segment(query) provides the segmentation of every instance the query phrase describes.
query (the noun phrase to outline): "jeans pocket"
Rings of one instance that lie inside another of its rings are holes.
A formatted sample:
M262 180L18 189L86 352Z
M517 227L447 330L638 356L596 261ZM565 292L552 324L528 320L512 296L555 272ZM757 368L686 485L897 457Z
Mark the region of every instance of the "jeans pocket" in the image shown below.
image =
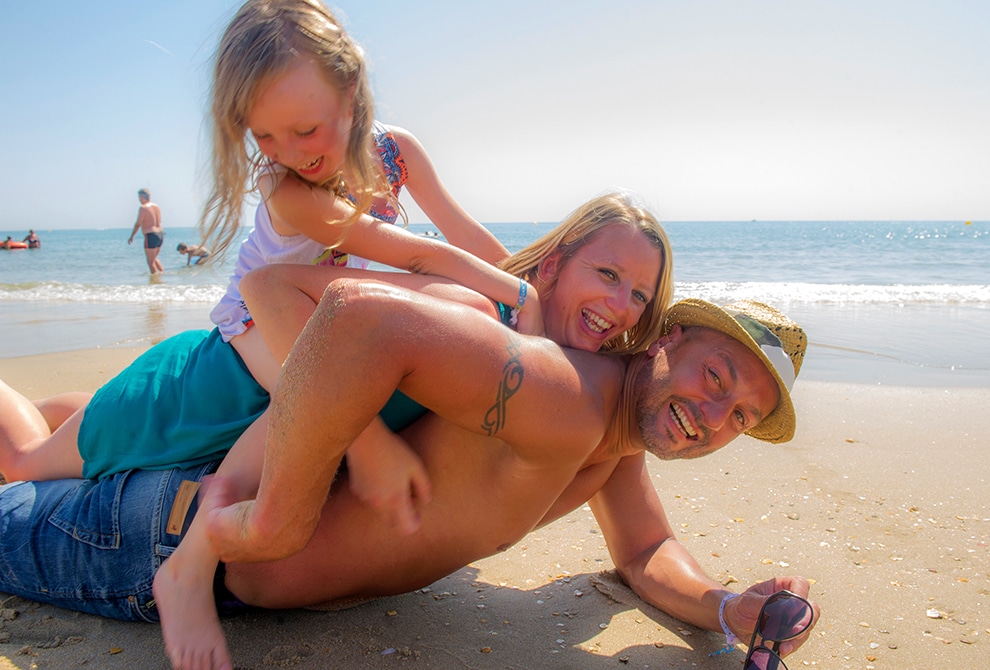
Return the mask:
M118 549L121 545L120 508L123 489L130 472L125 472L113 476L113 486L106 486L107 482L84 481L65 496L49 517L48 521L74 539L99 549Z

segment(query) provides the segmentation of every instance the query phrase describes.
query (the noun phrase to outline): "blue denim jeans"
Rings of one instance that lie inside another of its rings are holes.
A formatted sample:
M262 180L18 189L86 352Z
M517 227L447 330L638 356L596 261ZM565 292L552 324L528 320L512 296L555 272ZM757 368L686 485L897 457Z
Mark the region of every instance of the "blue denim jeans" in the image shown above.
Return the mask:
M158 622L152 591L153 578L160 564L173 552L196 512L195 495L186 515L179 518L180 534L168 533L169 518L182 481L199 481L218 467L219 460L191 468L159 471L126 471L100 481L75 479L40 482L16 482L0 487L0 591L35 601L122 620Z

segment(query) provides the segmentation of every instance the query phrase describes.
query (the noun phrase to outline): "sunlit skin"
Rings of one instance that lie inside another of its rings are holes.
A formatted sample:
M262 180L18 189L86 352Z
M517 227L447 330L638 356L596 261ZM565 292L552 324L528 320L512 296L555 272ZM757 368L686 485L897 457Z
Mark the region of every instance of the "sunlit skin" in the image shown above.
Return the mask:
M300 58L263 90L247 116L246 123L259 148L266 157L292 170L310 183L321 183L340 171L344 161L353 118L352 96L341 92L325 79L318 66L310 59Z
M560 255L556 252L541 263L538 272L543 279L557 273L557 281L552 291L567 296L566 300L547 302L543 313L547 337L562 345L588 351L598 351L603 344L636 324L652 299L661 269L661 252L637 229L627 225L616 224L602 228L583 246L560 267Z
M681 342L666 358L661 356L650 358L637 375L637 421L646 450L664 460L701 457L724 446L740 434L754 427L777 406L780 391L773 377L758 357L736 339L709 329L689 329L682 331L678 325L668 337L681 337Z

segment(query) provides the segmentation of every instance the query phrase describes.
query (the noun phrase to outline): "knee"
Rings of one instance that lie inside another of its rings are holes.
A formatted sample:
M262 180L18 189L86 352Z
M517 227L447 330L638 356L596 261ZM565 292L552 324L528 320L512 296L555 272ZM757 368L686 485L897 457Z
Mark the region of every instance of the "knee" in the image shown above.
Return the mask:
M6 482L25 481L36 479L39 474L27 457L21 450L18 449L0 450L0 475Z
M269 293L268 288L274 283L279 283L280 266L277 264L272 265L263 265L253 269L246 273L240 280L238 286L240 292L243 298L248 301L256 300L260 297Z
M328 319L358 322L369 319L380 323L401 311L394 308L400 302L415 301L419 295L407 289L370 280L360 280L349 278L338 278L330 282L324 292L317 309Z

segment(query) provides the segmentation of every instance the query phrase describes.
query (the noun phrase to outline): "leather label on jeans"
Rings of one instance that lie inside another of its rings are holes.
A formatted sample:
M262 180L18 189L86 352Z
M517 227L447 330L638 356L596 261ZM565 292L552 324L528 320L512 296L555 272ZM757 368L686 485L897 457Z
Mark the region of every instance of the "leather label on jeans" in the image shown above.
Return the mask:
M183 480L180 485L173 503L171 511L168 520L166 530L168 534L175 535L181 535L187 513L195 497L200 486L199 482L187 480Z

